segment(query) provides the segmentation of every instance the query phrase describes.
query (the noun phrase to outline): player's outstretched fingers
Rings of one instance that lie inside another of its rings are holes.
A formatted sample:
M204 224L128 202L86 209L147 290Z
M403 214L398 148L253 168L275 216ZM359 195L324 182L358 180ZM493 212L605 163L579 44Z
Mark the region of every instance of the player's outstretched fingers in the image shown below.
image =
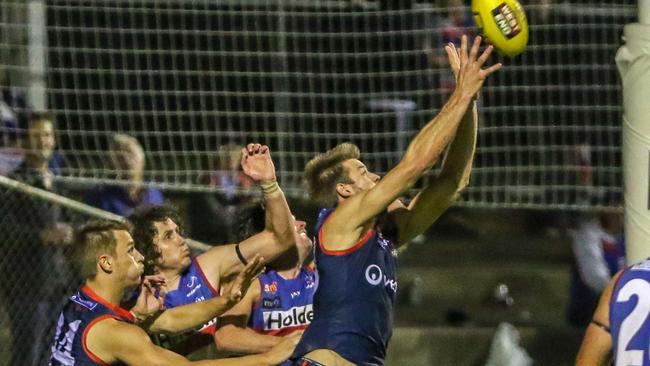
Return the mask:
M260 153L265 154L269 152L269 147L266 145L262 145L260 151Z
M252 155L254 150L254 145L256 144L250 143L246 145L246 151L248 155Z
M470 53L469 58L470 62L473 62L477 60L478 52L481 44L481 40L482 40L481 36L477 36L474 40Z
M461 68L466 64L468 60L467 49L467 37L466 35L462 35L461 40L461 47L460 54Z
M502 68L503 65L501 63L497 63L483 70L483 72L486 78L489 75Z
M493 46L491 45L489 45L483 52L477 61L481 67L484 63L485 63L493 51Z

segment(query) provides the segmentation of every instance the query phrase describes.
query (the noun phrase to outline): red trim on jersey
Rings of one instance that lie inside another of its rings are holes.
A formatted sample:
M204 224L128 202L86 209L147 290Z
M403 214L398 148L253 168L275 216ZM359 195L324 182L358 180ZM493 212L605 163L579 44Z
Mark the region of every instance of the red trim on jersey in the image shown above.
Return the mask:
M128 311L116 305L110 303L101 297L86 285L84 285L81 290L89 297L93 300L107 307L126 320L130 322L135 323L135 317Z
M309 324L303 324L301 325L294 326L270 331L258 330L258 333L265 334L263 335L281 336L285 336L290 334L298 330L303 330L307 328L308 328Z
M212 285L205 275L196 257L193 257L192 260L195 264L197 268L199 273L204 281L215 297L221 296L220 295L220 294Z
M374 233L374 229L369 229L360 240L351 247L347 249L343 250L329 250L324 247L322 236L325 224L329 218L328 217L318 233L319 246L324 253L329 255L340 256L346 255L351 253L355 251L361 247L371 238Z
M86 344L87 334L91 327L97 323L103 320L110 319L115 319L119 321L122 319L114 315L107 314L93 319L86 327L82 335L82 344L84 351L88 356L90 358L95 362L99 364L108 366L109 364L97 356L89 350Z

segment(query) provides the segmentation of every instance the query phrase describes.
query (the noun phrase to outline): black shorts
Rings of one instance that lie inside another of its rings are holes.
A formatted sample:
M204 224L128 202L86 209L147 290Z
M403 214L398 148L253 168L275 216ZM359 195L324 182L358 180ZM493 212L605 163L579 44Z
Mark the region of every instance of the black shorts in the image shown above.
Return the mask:
M318 362L302 357L301 358L292 362L292 366L326 366Z

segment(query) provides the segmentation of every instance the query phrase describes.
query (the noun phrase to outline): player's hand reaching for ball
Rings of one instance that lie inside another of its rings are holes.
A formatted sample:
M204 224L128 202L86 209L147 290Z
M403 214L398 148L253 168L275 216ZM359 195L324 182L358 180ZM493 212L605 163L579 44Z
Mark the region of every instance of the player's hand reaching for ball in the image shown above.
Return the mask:
M276 181L276 174L274 165L270 155L270 150L268 146L264 145L251 143L242 149L242 157L241 164L244 174L251 178L257 183L266 183Z
M488 76L501 68L503 64L499 63L483 68L493 50L493 46L489 46L479 55L479 50L482 40L480 36L476 37L471 48L468 53L468 43L467 36L463 35L461 39L461 47L459 51L453 44L449 44L445 47L452 70L457 80L456 91L466 97L473 97L481 88L485 80Z

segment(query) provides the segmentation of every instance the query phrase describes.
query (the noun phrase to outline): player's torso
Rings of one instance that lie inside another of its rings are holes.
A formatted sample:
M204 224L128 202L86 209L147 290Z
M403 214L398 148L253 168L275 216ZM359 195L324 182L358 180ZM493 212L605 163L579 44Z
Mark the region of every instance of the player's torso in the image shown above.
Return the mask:
M69 298L69 300L58 319L54 339L51 345L51 357L49 365L54 366L76 366L105 365L106 363L90 352L85 343L87 330L99 321L109 318L132 322L132 317L126 310L107 305L86 287ZM120 362L112 365L122 365Z
M204 301L219 296L218 290L214 289L205 276L200 266L194 257L190 266L182 276L177 289L168 292L164 301L165 308L171 308L179 306ZM182 354L188 354L213 342L213 338L216 327L217 319L215 318L205 324L192 330L179 334L172 335L160 334L152 336L154 343L166 348Z
M263 334L276 335L286 335L297 329L304 329L311 323L313 316L313 297L318 284L318 277L314 271L303 267L295 279L284 279L276 271L270 271L260 276L259 280L261 289L259 302L255 304L249 323L250 327Z
M315 349L330 349L356 364L367 365L382 365L386 348L392 332L393 305L397 291L396 268L397 251L392 242L383 236L381 232L374 230L369 230L356 245L349 250L340 252L329 251L323 246L320 229L330 211L323 210L319 219L315 250L316 264L319 276L319 286L314 297L314 320L303 337L294 356L302 352L306 353Z
M650 350L648 346L650 342L650 259L631 267L623 272L613 290L610 302L610 326L616 366L629 365L650 366Z

